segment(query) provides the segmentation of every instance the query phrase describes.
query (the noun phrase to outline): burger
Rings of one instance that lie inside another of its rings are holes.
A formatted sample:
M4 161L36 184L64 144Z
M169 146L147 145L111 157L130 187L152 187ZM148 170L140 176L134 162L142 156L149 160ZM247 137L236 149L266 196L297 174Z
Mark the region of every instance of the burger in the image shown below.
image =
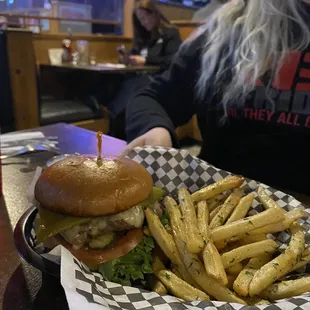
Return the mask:
M36 238L39 243L43 243L49 248L51 244L60 244L66 248L78 259L90 267L100 271L107 280L123 284L129 285L138 280L144 280L144 275L152 272L152 250L154 246L153 239L143 234L144 217L144 208L152 204L162 197L162 190L153 187L152 177L143 166L130 159L110 156L101 158L80 156L70 156L48 167L40 176L35 186L35 199L38 209L35 225Z

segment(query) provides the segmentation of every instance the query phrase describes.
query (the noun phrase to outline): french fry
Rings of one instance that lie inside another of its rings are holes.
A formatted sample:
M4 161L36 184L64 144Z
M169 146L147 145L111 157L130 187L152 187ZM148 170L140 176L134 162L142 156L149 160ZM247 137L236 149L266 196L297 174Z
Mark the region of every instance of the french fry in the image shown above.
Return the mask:
M148 223L148 226L157 243L161 248L165 254L170 260L170 261L179 266L180 260L178 252L173 238L165 229L161 223L158 217L151 209L147 208L145 211L146 218Z
M284 214L285 212L285 210L280 207L273 199L268 196L262 186L259 186L258 189L258 197L260 201L264 207L265 209L276 208L280 209Z
M160 270L165 269L165 266L161 260L158 256L153 256L152 267L153 272Z
M233 284L236 278L236 275L231 274L227 274L227 276L228 282L226 286L229 290L233 290Z
M219 252L223 253L228 251L226 250L228 241L226 240L219 240L221 241L216 241L218 242L214 243Z
M182 279L183 279L178 269L178 267L172 264L171 267L170 266L172 272L178 277Z
M160 281L160 280L155 277L154 274L148 275L147 282L152 291L153 291L161 295L165 295L168 292L165 286ZM152 267L153 273L165 269L165 266L159 257L160 256L155 255L153 256Z
M273 301L288 298L295 296L298 296L310 291L310 277L308 276L295 280L284 281L277 283L276 283L270 286L262 292L259 295L264 298Z
M191 253L200 253L203 248L204 244L202 237L198 229L198 225L197 220L195 207L192 200L191 196L187 190L183 188L179 190L178 195L181 210L184 221L185 228L186 232L187 243L188 249Z
M206 201L202 201L197 204L197 219L198 229L203 239L205 244L209 241L211 233L209 226L209 213L208 206Z
M175 242L184 263L186 267L195 280L204 291L208 294L213 296L219 300L231 302L235 302L244 304L244 301L240 298L239 298L232 292L222 285L216 280L208 276L204 268L197 255L189 252L187 248L186 241L186 235L185 226L182 220L181 214L178 209L171 206L169 206L168 213L170 217L170 221L172 229Z
M227 273L233 275L237 276L243 269L243 267L242 263L239 263L235 264L229 268L227 269Z
M206 245L204 249L202 254L205 268L207 274L218 281L223 285L226 285L228 281L226 273L222 262L221 257L212 240L210 240Z
M214 209L220 205L228 198L229 194L220 194L212 198L207 201L209 212L209 213L213 211Z
M165 254L170 260L174 264L178 267L183 279L190 284L195 284L195 283L185 267L182 261L179 253L177 249L173 238L165 229L161 223L159 217L149 208L145 210L146 217L148 224L148 226L153 236L157 243Z
M218 227L211 231L211 237L215 243L215 245L217 241L226 240L228 243L232 239L242 238L245 234L250 232L257 228L282 221L284 218L284 214L278 209L273 208L268 210L267 210L252 216L231 223L223 226Z
M223 206L223 204L222 204L220 205L219 205L214 209L210 212L209 221L210 224L212 221L221 209Z
M202 200L207 200L216 196L217 195L229 190L239 187L243 184L244 180L245 179L241 176L229 176L219 181L199 190L192 194L192 198L194 202L198 202Z
M305 216L306 214L301 208L297 208L293 210L285 213L284 212L284 217L285 217L284 221L279 222L274 224L267 225L257 229L255 229L250 232L248 232L243 235L237 235L231 239L232 245L229 245L228 248L240 246L250 243L265 240L267 234L279 232L289 229L292 224L297 220ZM219 250L223 250L226 245L226 240L217 242L216 245ZM227 250L225 248L225 253Z
M227 198L222 207L213 219L210 224L210 228L211 230L219 226L224 225L224 224L229 216L230 216L234 209L238 204L243 193L243 190L239 188L233 190L232 194Z
M226 273L221 260L221 257L213 242L210 238L210 231L208 221L209 223L209 213L206 201L200 201L197 206L197 213L198 227L201 234L203 238L205 245L202 254L203 259L205 267L207 274L220 282L221 284L226 285L227 283L227 278Z
M201 291L195 288L175 275L174 273L169 270L161 270L155 272L156 277L160 280L169 291L175 296L183 299L187 301L209 301L210 299L208 295Z
M250 235L245 237L245 238L229 243L226 247L222 249L221 253L224 253L232 250L239 247L249 244L265 240L267 239L267 236L264 234L259 234L255 235Z
M290 242L287 248L284 252L274 259L260 268L255 274L249 288L249 295L252 296L257 295L260 293L273 283L291 271L299 261L304 251L305 245L305 239L304 232L298 223L292 225L291 230L291 234L292 234Z
M153 256L157 256L164 265L167 265L169 261L169 259L165 254L157 243L156 243L154 248L153 251Z
M170 197L165 197L164 201L163 202L166 208L169 218L171 226L172 224L176 225L180 223L184 224L183 223L181 219L182 218L180 209L177 205L174 199ZM182 279L191 285L199 289L199 287L188 271L182 259L181 258L179 251L178 254L179 262L180 263L176 264L172 261L173 265L174 264L181 276L180 278ZM177 222L175 222L175 218L177 218L180 220Z
M233 288L235 292L239 295L243 297L245 297L249 295L249 287L255 273L261 267L272 259L272 256L269 254L262 254L262 255L255 257L251 258L249 262L243 270L241 271L236 279L233 284Z
M310 263L310 248L306 248L308 249L305 249L303 253L300 261L295 265L291 271L295 271L305 266L309 263Z
M214 297L218 300L237 303L245 304L245 302L226 287L218 282L218 281L207 275L207 274L197 255L190 253L187 249L186 244L182 241L176 241L183 258L186 266L193 277L206 293ZM175 237L178 239L178 236Z
M147 275L147 283L150 289L160 295L166 295L168 292L166 288L162 282L157 278L156 277L154 274L149 274L151 275Z
M250 244L237 248L229 252L223 253L221 257L225 269L232 267L233 265L242 261L246 259L254 257L260 255L264 253L274 253L278 247L276 242L272 240L268 239L269 240L266 240Z
M237 241L236 243L240 244L240 246L256 242L262 241L267 239L267 238L266 234L258 234L252 235L250 234L244 238Z
M222 285L216 280L207 275L207 274L197 255L189 252L186 244L185 227L183 223L180 215L177 216L173 217L173 220L171 220L171 224L174 236L175 242L180 253L182 257L184 263L186 267L195 280L206 293L214 297L218 300L230 302L234 302L244 304L246 303L242 299L238 297L226 287Z
M233 211L233 212L226 222L226 224L228 224L241 219L245 217L248 212L248 211L251 206L255 196L254 193L250 193L241 199L239 203Z
M274 233L283 231L289 229L292 224L297 220L307 215L306 214L302 209L298 208L296 208L291 211L284 213L284 220L275 224L270 224L254 230L249 233L251 234L249 235Z

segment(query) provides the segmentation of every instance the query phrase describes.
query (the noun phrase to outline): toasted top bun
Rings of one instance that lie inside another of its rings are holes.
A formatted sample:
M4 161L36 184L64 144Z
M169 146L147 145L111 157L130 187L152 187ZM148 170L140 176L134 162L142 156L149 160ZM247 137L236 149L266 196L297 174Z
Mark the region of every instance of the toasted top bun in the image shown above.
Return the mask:
M41 175L38 180L35 187L35 199L39 202L42 207L54 212L81 217L95 217L119 213L128 209L138 204L147 198L152 191L152 179L150 175L144 167L132 160L125 158L111 156L102 158L102 163L98 166L96 158L81 156L71 156L54 164L46 169Z

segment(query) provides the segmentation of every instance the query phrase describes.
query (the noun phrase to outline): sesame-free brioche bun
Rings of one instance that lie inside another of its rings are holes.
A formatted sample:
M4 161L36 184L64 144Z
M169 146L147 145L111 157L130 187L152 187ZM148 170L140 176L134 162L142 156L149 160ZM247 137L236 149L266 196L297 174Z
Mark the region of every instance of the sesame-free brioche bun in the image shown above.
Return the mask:
M35 199L39 202L41 207L57 213L61 213L73 216L84 217L93 217L102 216L119 213L128 209L138 204L147 198L152 193L152 179L150 175L144 167L133 160L121 157L110 156L102 157L102 163L98 166L96 157L74 156L70 156L54 164L46 169L39 178L35 186Z

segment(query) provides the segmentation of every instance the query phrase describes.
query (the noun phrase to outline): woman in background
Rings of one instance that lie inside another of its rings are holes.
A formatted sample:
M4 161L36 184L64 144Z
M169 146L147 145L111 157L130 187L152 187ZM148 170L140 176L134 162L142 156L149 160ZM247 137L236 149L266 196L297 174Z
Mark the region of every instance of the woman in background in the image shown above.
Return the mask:
M165 71L169 66L173 57L181 44L181 40L178 29L172 26L159 10L153 0L140 0L137 3L133 13L133 27L134 31L133 48L128 55L120 55L120 62L127 65L138 66L159 66L159 72ZM113 118L111 134L118 138L125 139L125 110L128 103L134 96L136 92L144 88L150 81L154 75L142 75L129 78L125 78L117 90L116 97L112 100L108 106L113 115Z
M309 178L310 174L310 165L308 149L310 138L310 0L236 0L226 4L212 16L208 24L199 30L195 36L181 47L168 71L156 79L129 103L127 111L127 136L130 143L123 153L124 155L134 147L143 145L178 146L175 128L188 122L196 113L204 143L200 154L201 158L218 167L284 189L310 194Z
M181 43L180 35L178 29L172 26L169 21L159 10L154 1L150 0L139 0L137 3L133 13L133 27L134 33L133 44L133 48L129 54L129 55L120 56L120 61L125 64L130 64L136 66L150 65L153 66L160 66L161 71L162 71L168 68L174 55L177 51Z

